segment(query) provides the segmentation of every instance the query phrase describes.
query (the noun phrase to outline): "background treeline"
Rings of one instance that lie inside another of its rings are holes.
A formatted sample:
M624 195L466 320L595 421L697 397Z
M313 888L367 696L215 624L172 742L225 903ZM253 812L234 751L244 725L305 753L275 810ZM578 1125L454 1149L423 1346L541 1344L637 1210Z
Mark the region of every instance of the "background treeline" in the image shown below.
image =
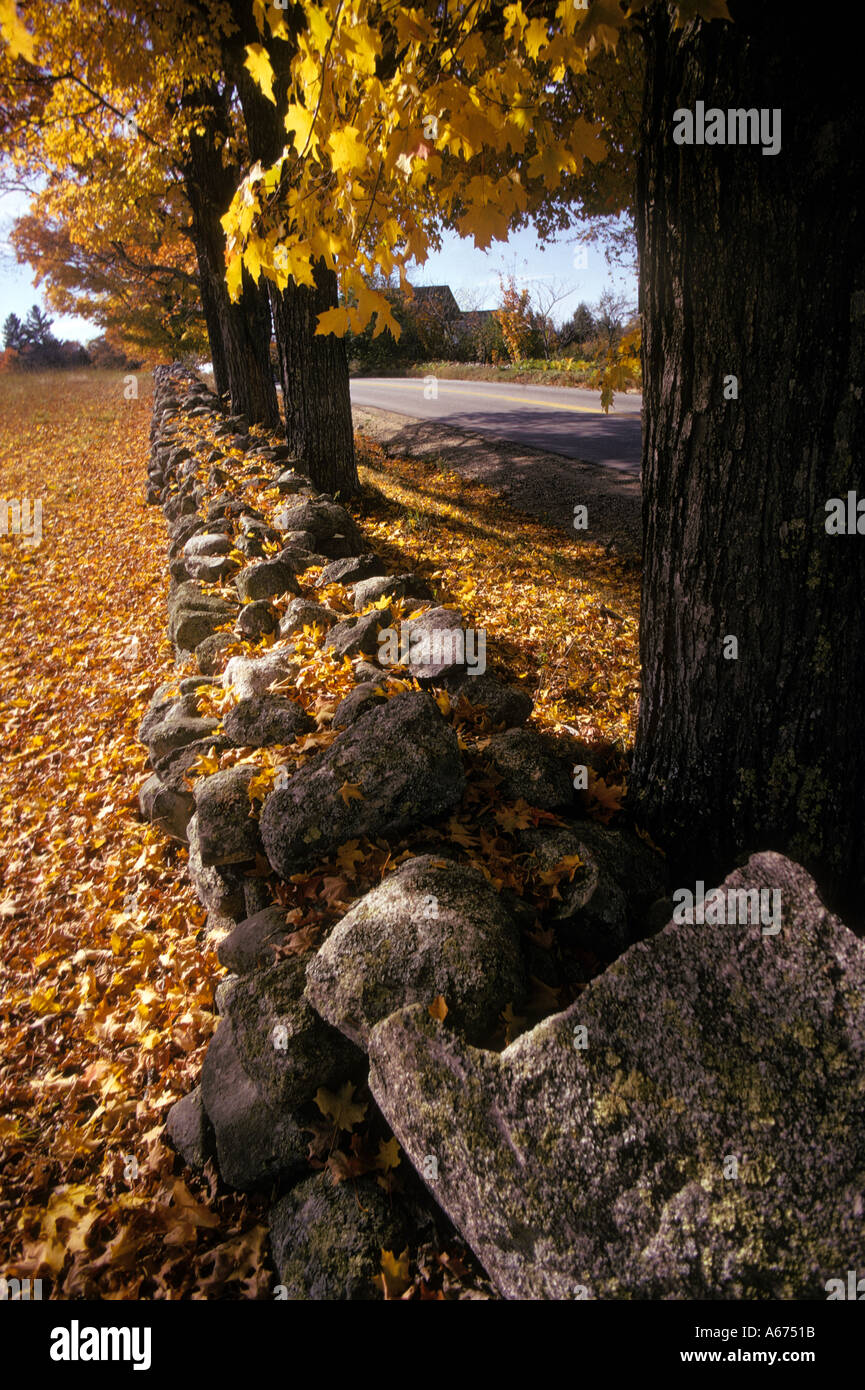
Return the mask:
M86 346L74 341L61 341L51 331L53 320L35 304L23 320L13 312L6 317L3 327L3 350L0 354L0 372L79 368L88 366L111 368L136 368L142 365L141 360L131 359L121 348L111 345L105 336L93 338Z
M519 287L515 275L502 278L498 305L493 309L481 309L475 302L477 295L461 310L448 286L421 286L410 297L395 286L377 284L376 288L387 295L401 332L398 340L387 331L374 338L372 324L359 334L348 333L347 344L350 368L354 375L382 375L406 373L425 365L447 363L475 367L536 369L547 372L553 370L590 377L638 324L628 300L607 289L594 306L581 301L570 316L557 324L552 311L575 292L558 283L540 282Z

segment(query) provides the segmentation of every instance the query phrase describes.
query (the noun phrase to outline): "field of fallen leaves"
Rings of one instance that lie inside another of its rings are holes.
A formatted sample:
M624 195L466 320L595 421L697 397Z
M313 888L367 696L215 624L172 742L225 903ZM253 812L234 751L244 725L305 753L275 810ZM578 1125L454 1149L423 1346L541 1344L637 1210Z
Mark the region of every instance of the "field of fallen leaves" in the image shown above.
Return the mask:
M215 1023L212 994L223 972L202 939L204 913L182 875L184 852L137 818L137 790L148 771L137 728L155 687L176 671L165 634L167 579L165 522L142 498L150 411L150 379L138 377L138 399L126 400L121 375L92 373L0 378L0 496L42 501L42 543L30 547L23 536L0 536L5 640L0 657L3 823L0 889L0 1274L43 1277L53 1297L149 1298L266 1297L269 1286L263 1201L225 1195L214 1177L193 1179L159 1137L167 1108L194 1085ZM375 546L397 572L416 568L487 637L488 667L531 691L537 723L574 749L573 732L601 753L601 777L591 772L586 810L605 821L619 811L637 694L637 575L595 546L516 514L487 490L429 462L387 459L375 446L359 441L364 496L354 511ZM378 880L401 847L351 845L349 855L285 888L289 919L316 939L367 883ZM454 841L498 883L511 879L511 834L527 813L497 806L494 787L478 787L475 804L449 823ZM555 991L540 991L538 1014L565 1006ZM323 678L311 647L308 679ZM555 893L555 874L539 887Z
M0 1125L0 1275L40 1273L52 1296L106 1298L252 1296L270 1279L261 1257L266 1233L251 1205L187 1186L159 1135L167 1108L194 1084L213 1025L212 990L222 971L196 941L205 915L180 873L175 850L137 816L137 789L146 774L146 754L135 734L153 689L171 672L172 653L165 636L166 529L160 511L144 506L143 483L150 410L150 379L138 377L139 399L125 400L122 375L91 373L0 378L0 497L42 499L42 544L28 547L22 535L0 537L3 642L0 651L0 729L2 733L2 801Z

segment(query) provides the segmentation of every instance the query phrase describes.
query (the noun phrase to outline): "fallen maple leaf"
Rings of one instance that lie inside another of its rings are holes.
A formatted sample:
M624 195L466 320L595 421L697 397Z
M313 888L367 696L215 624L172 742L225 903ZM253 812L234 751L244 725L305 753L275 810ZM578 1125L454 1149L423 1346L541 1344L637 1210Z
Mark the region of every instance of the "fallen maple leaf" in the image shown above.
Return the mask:
M363 851L358 848L359 842L356 838L342 844L336 854L336 860L341 870L350 877L354 876L354 867L366 857Z
M339 794L347 806L352 799L364 799L362 792L361 783L353 784L346 782L339 789Z
M626 784L608 784L590 768L588 772L587 809L590 816L604 824L608 823L621 809L621 803L626 791Z
M412 1283L409 1274L409 1260L407 1247L398 1258L392 1252L382 1248L381 1273L378 1278L386 1300L400 1299Z
M428 1014L433 1018L443 1022L448 1013L448 1007L443 996L439 994L428 1007Z
M392 1137L387 1143L380 1141L378 1155L375 1161L375 1167L384 1172L397 1167L400 1163L400 1147L396 1138Z
M495 812L494 817L496 821L505 830L511 833L515 830L528 828L532 822L531 809L522 797L516 801L513 806L505 806Z
M355 1088L351 1082L346 1082L336 1094L324 1088L319 1088L315 1096L315 1102L322 1114L327 1118L331 1119L338 1129L351 1132L355 1124L360 1123L365 1117L367 1106L353 1100Z

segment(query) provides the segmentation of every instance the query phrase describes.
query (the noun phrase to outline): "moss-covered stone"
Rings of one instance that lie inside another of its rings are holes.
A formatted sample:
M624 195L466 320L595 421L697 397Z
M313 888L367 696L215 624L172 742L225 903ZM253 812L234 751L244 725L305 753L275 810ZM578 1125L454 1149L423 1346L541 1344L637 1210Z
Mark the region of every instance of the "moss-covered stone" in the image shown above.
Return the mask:
M271 1243L279 1280L289 1301L348 1301L371 1300L382 1296L372 1281L380 1273L383 1248L398 1256L409 1241L409 1232L398 1206L370 1179L363 1178L356 1182L333 1185L328 1175L318 1174L302 1182L270 1210Z
M861 1123L865 1068L865 946L824 908L806 871L777 854L761 854L726 879L725 889L780 889L782 931L764 937L759 926L668 925L658 936L633 946L564 1013L546 1020L498 1056L471 1048L416 1004L375 1026L369 1039L371 1089L401 1144L420 1172L425 1154L438 1157L435 1196L465 1236L506 1298L573 1298L576 1285L585 1285L593 1298L824 1299L826 1281L861 1263L865 1178L865 1135ZM574 1028L587 1028L588 1048L574 1047ZM737 1159L738 1177L725 1175L725 1160Z
M444 997L452 1018L471 1038L479 1038L494 1028L501 1009L522 999L527 988L517 926L496 892L476 869L427 856L411 859L362 898L340 922L307 968L307 997L322 1016L362 1047L373 1025L407 1003Z

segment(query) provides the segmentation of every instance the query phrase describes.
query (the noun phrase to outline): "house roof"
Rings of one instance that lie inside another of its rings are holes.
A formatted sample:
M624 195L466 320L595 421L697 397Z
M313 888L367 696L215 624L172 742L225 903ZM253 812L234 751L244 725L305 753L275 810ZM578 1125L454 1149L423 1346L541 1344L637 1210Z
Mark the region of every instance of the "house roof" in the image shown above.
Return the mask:
M461 312L458 304L449 286L445 285L434 285L430 286L413 286L415 302L419 305L434 303L440 309L455 317L459 317Z

